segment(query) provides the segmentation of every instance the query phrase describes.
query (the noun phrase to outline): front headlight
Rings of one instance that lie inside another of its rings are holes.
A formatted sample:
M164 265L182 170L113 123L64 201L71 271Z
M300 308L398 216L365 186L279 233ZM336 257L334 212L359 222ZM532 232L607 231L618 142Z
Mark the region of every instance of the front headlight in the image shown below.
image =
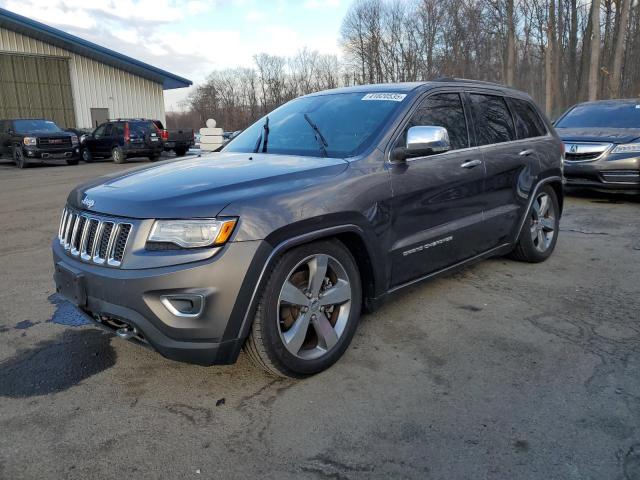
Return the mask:
M629 144L624 144L618 145L613 149L611 153L614 154L636 153L640 153L640 143L631 143Z
M77 136L75 135L74 134L71 138L71 141L73 146L78 145L79 141Z
M148 239L149 242L169 243L177 245L184 248L194 248L223 245L229 239L238 219L224 219L220 220L208 219L195 219L193 220L157 220L154 224Z
M36 137L24 137L23 141L24 145L36 145L37 141Z

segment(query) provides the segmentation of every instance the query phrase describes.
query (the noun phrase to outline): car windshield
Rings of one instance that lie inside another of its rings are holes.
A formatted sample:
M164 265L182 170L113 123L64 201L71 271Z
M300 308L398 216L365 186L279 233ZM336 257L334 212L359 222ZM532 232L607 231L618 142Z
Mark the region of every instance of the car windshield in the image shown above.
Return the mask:
M626 103L599 103L579 105L575 107L571 110L556 124L556 128L640 128L640 103L628 102Z
M336 158L345 158L357 155L367 148L405 97L404 93L355 93L333 94L305 97L293 100L273 111L266 117L259 120L232 140L223 150L227 152L239 152L250 153L256 151L257 146L262 153L264 147L263 142L266 131L264 127L268 124L268 140L266 148L267 153L309 156L326 156Z
M16 132L23 133L31 133L35 132L52 133L59 132L63 131L52 121L46 120L15 120L14 124Z

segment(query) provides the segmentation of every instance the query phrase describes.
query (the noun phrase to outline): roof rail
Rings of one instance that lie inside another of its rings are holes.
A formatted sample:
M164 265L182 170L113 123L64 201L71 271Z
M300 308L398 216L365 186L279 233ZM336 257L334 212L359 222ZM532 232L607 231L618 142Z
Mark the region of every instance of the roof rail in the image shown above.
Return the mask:
M492 86L504 88L511 88L497 82L493 82L480 80L459 78L453 77L440 77L430 81L435 82L455 82L473 84Z

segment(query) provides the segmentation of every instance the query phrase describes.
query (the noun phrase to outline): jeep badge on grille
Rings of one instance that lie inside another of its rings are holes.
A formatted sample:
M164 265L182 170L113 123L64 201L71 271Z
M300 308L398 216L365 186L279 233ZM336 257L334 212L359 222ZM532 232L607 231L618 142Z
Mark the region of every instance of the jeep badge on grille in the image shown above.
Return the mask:
M90 199L87 197L85 197L82 201L81 203L88 208L92 208L94 206L95 202L94 200Z

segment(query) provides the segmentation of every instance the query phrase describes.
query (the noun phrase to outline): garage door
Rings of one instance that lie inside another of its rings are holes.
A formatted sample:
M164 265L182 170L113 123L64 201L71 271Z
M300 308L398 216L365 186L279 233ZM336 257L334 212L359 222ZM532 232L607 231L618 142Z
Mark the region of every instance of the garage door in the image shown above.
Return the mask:
M62 127L75 127L75 120L69 70L69 64L67 59L48 57L30 56L0 53L0 118L44 118L53 120Z

